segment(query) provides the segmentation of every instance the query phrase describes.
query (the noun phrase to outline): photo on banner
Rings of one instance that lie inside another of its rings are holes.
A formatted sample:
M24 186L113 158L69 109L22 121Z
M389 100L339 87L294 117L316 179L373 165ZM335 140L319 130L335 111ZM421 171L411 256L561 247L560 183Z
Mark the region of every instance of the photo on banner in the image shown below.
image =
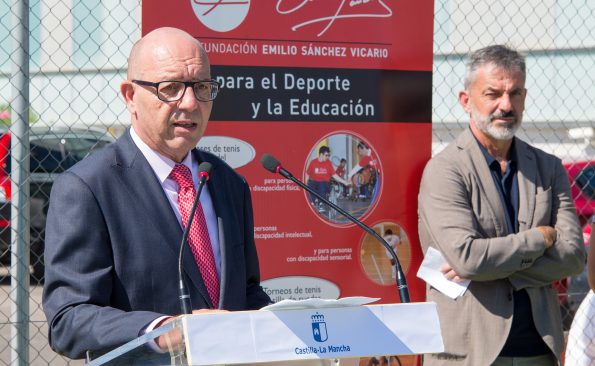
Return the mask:
M377 153L368 141L352 132L346 131L338 131L325 136L315 144L310 153L307 161L303 180L312 188L319 189L319 194L354 217L361 220L373 207L377 203L381 185L381 164ZM330 224L345 225L352 223L348 219L332 208L322 202L312 194L307 194L311 209ZM347 183L341 182L339 178Z

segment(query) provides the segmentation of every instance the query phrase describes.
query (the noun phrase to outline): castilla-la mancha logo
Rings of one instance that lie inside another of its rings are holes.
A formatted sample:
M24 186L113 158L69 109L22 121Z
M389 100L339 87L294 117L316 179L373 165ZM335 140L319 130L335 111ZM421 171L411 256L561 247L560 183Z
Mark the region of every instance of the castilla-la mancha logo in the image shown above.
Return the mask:
M315 341L320 342L325 342L328 338L327 330L324 315L317 313L311 316L313 337Z
M248 13L250 5L250 0L190 0L194 12L199 21L204 25L210 29L217 32L227 32L232 30L239 26L244 20Z

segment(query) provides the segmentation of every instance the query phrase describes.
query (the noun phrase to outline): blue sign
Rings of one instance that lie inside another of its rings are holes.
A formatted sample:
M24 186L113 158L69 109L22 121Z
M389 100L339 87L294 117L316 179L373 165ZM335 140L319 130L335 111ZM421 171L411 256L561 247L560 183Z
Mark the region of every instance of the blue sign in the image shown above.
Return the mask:
M315 341L320 342L325 342L328 338L327 329L324 317L324 315L317 313L311 316L312 322L312 327L313 337Z

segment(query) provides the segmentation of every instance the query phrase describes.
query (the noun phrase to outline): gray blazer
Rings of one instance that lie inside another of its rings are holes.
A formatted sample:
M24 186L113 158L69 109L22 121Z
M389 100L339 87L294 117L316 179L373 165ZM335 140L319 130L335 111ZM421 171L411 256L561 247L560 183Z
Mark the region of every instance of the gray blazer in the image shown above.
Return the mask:
M552 282L583 271L585 256L581 232L571 197L567 175L559 159L533 147L516 138L515 146L518 158L519 206L519 233L507 235L504 208L484 157L471 131L467 129L442 152L429 161L423 173L419 196L419 235L424 251L431 246L439 250L458 275L472 281L463 297L453 300L431 287L427 287L427 300L437 304L446 353L426 356L424 365L489 365L494 361L503 347L511 326L513 309L512 290L526 289L530 299L536 328L558 359L563 349L563 333L557 293L551 286ZM545 250L543 236L535 227L547 224L556 228L558 236L553 248Z
M182 230L160 184L148 163L127 132L115 143L97 152L58 177L52 189L47 223L45 256L46 266L43 306L49 325L49 341L53 350L73 358L83 357L86 350L102 353L137 337L150 322L163 315L175 315L181 313L178 291L178 254ZM208 185L216 213L223 225L225 240L221 248L222 255L220 307L229 310L257 309L271 302L260 285L258 260L254 241L252 209L249 188L245 180L214 155L196 151L199 161L209 161L213 167ZM183 267L193 309L213 307L190 249L186 246Z

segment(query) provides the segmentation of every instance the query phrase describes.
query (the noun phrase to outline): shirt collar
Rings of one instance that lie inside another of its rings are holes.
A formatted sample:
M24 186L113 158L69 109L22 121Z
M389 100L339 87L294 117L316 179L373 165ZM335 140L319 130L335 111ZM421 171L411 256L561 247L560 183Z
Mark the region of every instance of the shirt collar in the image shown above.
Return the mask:
M491 156L487 150L474 136L475 140L479 147L487 163L490 168L494 167L494 164L497 164L497 168L499 172L500 166L496 159L492 156ZM515 145L516 137L513 137L507 160L514 166L516 166L517 157Z
M137 134L131 125L130 132L133 141L146 159L158 178L161 184L163 184L177 163L172 160L150 148ZM182 162L185 165L191 170L193 178L195 174L193 167L192 153L188 153Z

